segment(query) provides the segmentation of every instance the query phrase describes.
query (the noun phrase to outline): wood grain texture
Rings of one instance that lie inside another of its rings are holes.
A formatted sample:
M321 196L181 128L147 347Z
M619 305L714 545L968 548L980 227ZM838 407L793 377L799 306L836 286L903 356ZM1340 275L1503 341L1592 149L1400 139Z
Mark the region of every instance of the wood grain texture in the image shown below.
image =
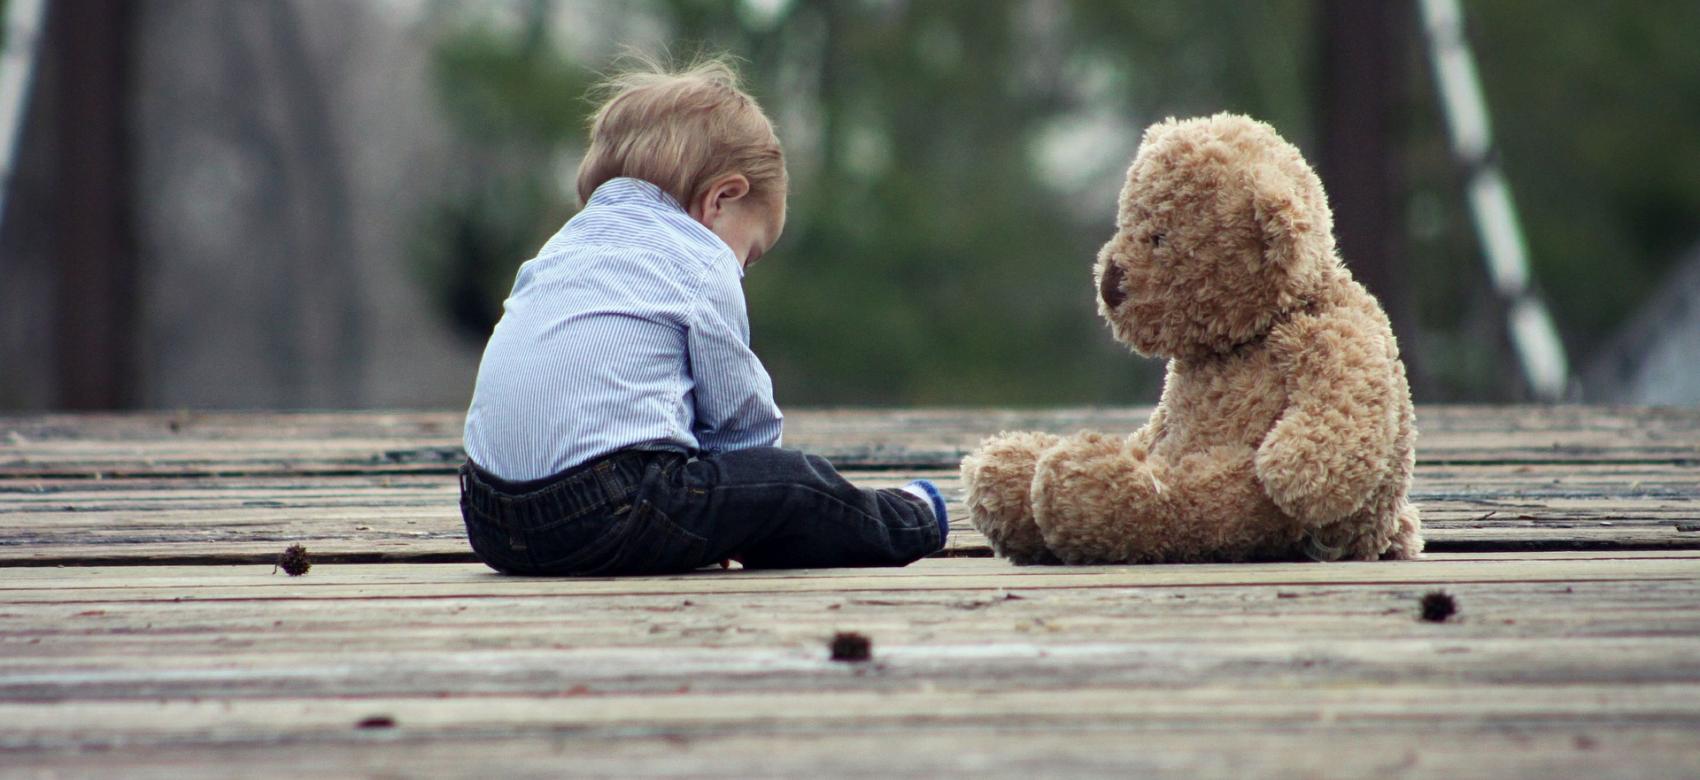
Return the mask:
M140 777L315 776L1102 776L1700 777L1700 410L1576 407L1420 408L1423 435L1413 496L1424 511L1431 554L1411 562L1022 568L988 557L985 541L966 526L955 462L997 429L1132 430L1145 409L801 411L789 414L786 443L832 456L855 482L879 488L926 476L943 486L956 519L949 554L904 568L782 571L710 570L669 577L563 580L502 577L470 561L456 511L459 414L186 414L0 418L0 776ZM856 665L829 660L827 640L848 629L871 639L874 659ZM318 563L302 578L277 573L269 563L289 543L305 543ZM1418 620L1418 599L1436 589L1453 595L1460 612L1442 624Z
M458 515L455 480L443 475L381 473L352 475L259 475L224 477L132 477L95 480L58 478L0 479L0 565L231 563L268 561L290 543L303 543L325 562L472 561ZM1412 495L1423 510L1430 548L1437 551L1541 549L1700 549L1700 466L1607 463L1551 465L1425 465L1418 468ZM954 524L947 555L990 555L987 543L968 523L955 470L845 470L853 481L869 487L890 487L920 476L935 480L944 491Z
M830 777L834 778L973 777L1048 778L1056 777L1301 778L1357 777L1462 778L1687 778L1699 773L1692 729L1655 724L1609 727L1588 723L1544 723L1530 729L1525 721L1412 719L1396 727L1343 722L1338 711L1319 705L1288 724L1266 729L1244 729L1238 721L1150 724L1138 719L1109 719L1069 728L1012 719L990 724L887 725L857 730L782 721L735 728L601 728L556 720L496 730L426 728L405 721L386 729L357 728L354 723L378 713L404 711L408 701L378 701L342 709L341 719L305 740L230 740L217 744L120 744L10 753L12 776L111 777L121 765L123 777L183 779L241 776L372 777ZM176 712L161 706L164 718Z
M189 475L396 473L450 473L464 457L459 445L462 416L455 413L302 413L260 414L184 412L81 416L0 417L0 478L57 476L87 478L144 474ZM1700 463L1700 408L1522 407L1441 407L1419 407L1420 463ZM820 453L845 468L951 468L983 438L1002 430L1042 430L1064 433L1085 429L1131 432L1144 422L1148 407L1016 411L991 409L867 410L793 410L787 414L786 445Z
M1399 775L1533 777L1591 767L1609 776L1686 776L1700 755L1700 553L1441 554L1410 563L1016 569L985 559L934 559L901 569L718 573L618 580L509 579L464 565L322 565L300 579L269 574L265 566L14 569L0 584L0 744L9 770L214 776L233 765L308 768L333 774L508 771L741 776L803 772L904 777L972 770L984 775L1121 774L1136 768L1195 776L1348 774L1397 768ZM873 640L873 661L852 665L828 660L825 641L837 630L857 630ZM1417 596L1442 587L1459 601L1459 616L1439 625L1416 619Z

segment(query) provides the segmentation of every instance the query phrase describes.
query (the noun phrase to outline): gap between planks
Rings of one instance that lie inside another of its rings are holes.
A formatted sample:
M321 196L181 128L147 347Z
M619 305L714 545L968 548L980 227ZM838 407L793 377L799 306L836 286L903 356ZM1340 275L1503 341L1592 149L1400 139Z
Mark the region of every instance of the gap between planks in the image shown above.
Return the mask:
M921 590L1023 588L1119 588L1332 585L1440 585L1455 583L1693 580L1700 577L1700 551L1599 555L1575 552L1495 556L1433 555L1414 561L1379 562L1200 564L1070 567L1018 567L993 559L928 559L900 568L797 570L706 570L690 574L655 577L562 579L506 577L479 565L427 564L317 565L307 576L292 578L262 566L67 567L16 569L0 582L0 603L63 602L92 600L131 601L210 598L243 599L334 599L423 598L468 595L491 597L542 594L566 597L622 594L759 593L876 590Z

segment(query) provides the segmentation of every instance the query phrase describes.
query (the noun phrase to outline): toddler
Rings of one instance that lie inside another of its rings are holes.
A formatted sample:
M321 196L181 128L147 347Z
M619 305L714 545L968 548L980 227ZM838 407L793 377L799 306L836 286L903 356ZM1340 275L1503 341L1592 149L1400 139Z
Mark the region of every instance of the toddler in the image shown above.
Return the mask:
M948 529L944 504L933 484L920 479L900 489L859 490L820 457L780 448L782 422L770 378L749 345L749 328L741 282L745 269L772 247L784 228L788 179L782 149L771 123L724 62L712 61L677 73L649 67L616 77L608 84L611 97L596 112L576 185L583 208L522 267L483 355L463 434L468 461L461 469L461 509L473 551L500 572L529 575L620 575L680 572L731 559L762 568L903 565L941 549Z

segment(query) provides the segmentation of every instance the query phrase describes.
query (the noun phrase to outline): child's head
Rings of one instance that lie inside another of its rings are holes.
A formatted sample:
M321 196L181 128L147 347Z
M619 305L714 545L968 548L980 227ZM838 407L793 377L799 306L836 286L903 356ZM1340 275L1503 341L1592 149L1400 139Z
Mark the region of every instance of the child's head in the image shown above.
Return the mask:
M596 188L613 177L630 177L652 182L677 200L692 216L727 241L745 265L755 261L776 240L783 229L788 178L782 148L771 123L757 103L740 88L736 72L724 60L713 59L673 73L647 60L637 68L611 77L604 86L609 96L592 117L589 146L579 169L577 188L581 203L587 202Z

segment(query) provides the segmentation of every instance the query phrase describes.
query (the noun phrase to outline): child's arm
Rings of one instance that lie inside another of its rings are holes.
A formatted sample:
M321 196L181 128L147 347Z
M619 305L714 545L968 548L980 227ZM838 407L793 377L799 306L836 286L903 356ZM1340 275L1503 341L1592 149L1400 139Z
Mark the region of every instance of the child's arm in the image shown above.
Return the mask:
M772 380L749 346L749 327L741 285L735 273L709 273L692 316L688 334L689 368L694 381L695 431L700 446L707 451L722 451L780 445L783 418L773 399Z

